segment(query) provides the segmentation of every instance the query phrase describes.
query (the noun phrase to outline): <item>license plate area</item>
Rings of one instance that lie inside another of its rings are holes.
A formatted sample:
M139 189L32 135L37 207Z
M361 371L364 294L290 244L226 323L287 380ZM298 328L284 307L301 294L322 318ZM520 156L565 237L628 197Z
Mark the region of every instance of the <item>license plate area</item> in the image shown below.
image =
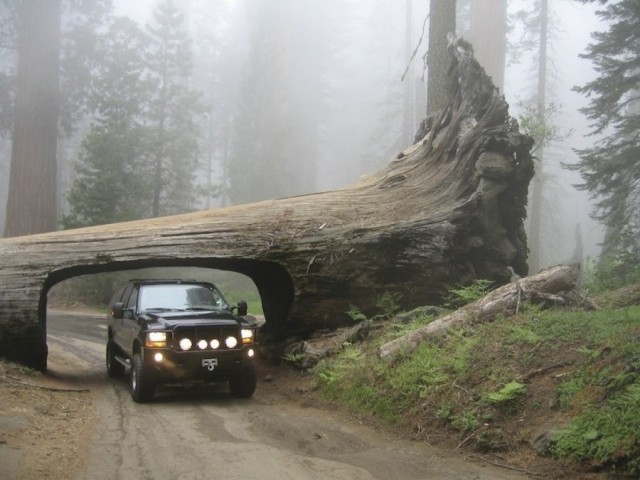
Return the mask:
M205 358L207 359L202 359L201 366L211 372L213 372L218 365L218 359L216 358Z

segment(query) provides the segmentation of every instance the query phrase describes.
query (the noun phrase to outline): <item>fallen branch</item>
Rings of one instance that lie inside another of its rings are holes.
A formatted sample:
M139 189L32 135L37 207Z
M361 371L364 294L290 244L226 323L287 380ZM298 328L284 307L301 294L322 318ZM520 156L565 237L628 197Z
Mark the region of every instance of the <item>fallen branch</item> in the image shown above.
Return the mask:
M538 476L542 477L547 475L538 473L503 463L497 462L480 455L476 456L485 462L498 467L510 470L516 471L527 474L529 476Z
M528 380L535 376L546 373L552 370L558 369L574 363L573 361L566 361L564 362L560 362L544 367L539 368L522 375L516 377L516 381L520 382Z
M564 304L564 300L558 293L572 290L576 287L579 268L578 266L556 266L542 271L534 276L522 278L494 290L484 297L434 321L429 324L410 333L386 343L379 348L378 354L381 359L390 362L400 355L409 353L416 349L420 343L431 337L442 334L454 325L468 324L472 325L493 320L500 315L509 315L514 313L519 309L521 302L539 302L547 306Z

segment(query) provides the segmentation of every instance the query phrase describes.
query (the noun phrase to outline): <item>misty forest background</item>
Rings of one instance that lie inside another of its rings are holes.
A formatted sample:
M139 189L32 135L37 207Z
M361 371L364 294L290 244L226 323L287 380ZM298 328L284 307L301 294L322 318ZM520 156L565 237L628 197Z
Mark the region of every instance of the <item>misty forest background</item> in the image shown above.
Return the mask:
M640 186L638 86L640 82L640 1L572 0L277 0L0 0L0 231L9 236L153 217L341 188L380 167L412 143L419 124L440 97L434 94L427 103L428 79L441 71L429 50L429 36L454 12L456 34L472 41L480 61L511 105L511 113L535 139L536 176L530 188L528 228L530 273L559 262L580 261L606 285L640 279L639 208ZM38 101L24 92L39 89L54 100Z

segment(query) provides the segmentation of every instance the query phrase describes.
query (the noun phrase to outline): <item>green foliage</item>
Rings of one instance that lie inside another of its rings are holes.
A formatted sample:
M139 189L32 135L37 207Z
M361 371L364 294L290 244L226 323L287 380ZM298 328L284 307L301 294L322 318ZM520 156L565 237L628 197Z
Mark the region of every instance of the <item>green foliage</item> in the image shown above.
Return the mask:
M513 381L508 383L498 391L486 394L486 400L492 404L501 404L511 402L519 398L526 393L526 385L515 381Z
M399 302L401 298L401 294L394 294L386 292L381 295L377 297L374 304L377 311L379 312L377 316L381 318L389 318L399 311Z
M476 416L473 411L466 411L458 415L453 415L451 418L451 425L457 430L463 433L469 433L474 431L480 426L480 422Z
M286 354L281 357L284 361L293 365L297 365L303 360L304 356L303 354L299 353L294 353L290 354Z
M640 41L640 29L635 28L640 20L640 3L635 0L621 0L614 2L607 2L596 12L606 26L605 30L592 34L593 42L588 45L586 52L582 57L592 61L599 75L596 79L573 89L589 98L589 105L581 110L592 122L592 135L599 135L594 147L577 150L581 160L567 167L579 172L584 182L578 187L587 191L596 204L594 216L606 225L607 234L604 240L603 257L617 269L624 269L640 264L640 164L640 112L638 108L639 93L637 72L640 59L640 50L636 47Z
M82 148L76 167L76 174L68 195L69 211L60 221L65 228L110 223L190 211L200 193L195 180L199 155L197 119L203 111L198 94L186 87L191 71L189 43L184 20L175 6L169 0L158 3L152 22L145 33L134 21L112 17L107 29L95 40L95 53L99 58L85 87L85 109L93 115L93 121L82 143Z
M553 452L557 455L563 457L569 457L577 461L597 462L603 465L618 465L618 469L627 473L636 474L640 473L640 444L639 440L640 424L640 383L634 383L612 397L604 406L591 406L573 419L568 426L560 431Z
M126 272L116 272L114 273L108 273L85 275L71 278L55 286L49 293L49 300L55 305L65 306L68 305L82 305L98 309L106 312L107 307L111 296L116 286L130 278L130 273Z
M179 8L170 0L164 0L158 3L146 30L149 40L149 46L146 58L147 75L151 86L148 113L149 157L152 179L152 216L175 214L191 210L199 192L195 185L195 176L199 157L198 122L206 110L200 102L200 94L187 87L193 69L191 55L191 45L184 16Z
M636 258L635 255L623 249L622 251L605 256L596 262L595 260L588 262L585 271L585 286L592 295L623 287L633 283L640 283L640 257Z
M571 366L554 382L562 414L572 419L549 449L557 456L607 465L623 473L637 474L640 455L640 364L640 305L623 310L603 309L591 312L529 309L517 316L496 319L493 323L451 329L442 337L424 342L413 352L388 365L376 357L378 343L394 338L400 330L404 333L431 320L423 317L408 325L387 325L378 339L360 347L349 346L334 359L326 359L313 370L323 393L355 410L396 422L404 419L426 425L431 433L438 427L457 432L479 449L504 449L509 442L529 442L530 431L517 431L518 419L528 415L551 416L557 410L550 410L548 386L535 389L535 382L547 373L536 374L526 381L513 381L514 377L541 369L561 360Z
M570 132L562 132L559 127L554 121L559 111L559 106L553 102L545 105L544 112L537 112L537 106L528 103L520 102L519 106L523 112L517 117L521 132L530 135L534 140L534 146L532 150L532 155L548 146L551 142L566 139L570 134Z
M38 371L28 367L24 366L20 366L19 370L20 374L26 375L29 376L38 376L42 375L42 373Z
M368 363L371 359L363 354L359 348L348 344L334 359L324 359L312 370L318 380L325 394L332 398L340 401L354 410L376 415L392 423L398 423L400 417L393 400L390 396L381 395L375 381L375 377L381 372L380 363L376 362L372 365Z
M542 339L542 337L536 333L533 329L528 326L515 324L510 328L509 337L510 341L516 343L520 343L528 345L535 345L539 343Z
M245 301L248 305L248 314L253 315L263 315L264 313L262 306L261 298L256 288L251 290L243 290L239 291L233 290L222 290L227 300L232 306L237 305L239 301Z
M362 321L367 320L367 316L360 310L360 308L354 305L350 305L350 306L349 310L345 313L356 323L358 323Z
M408 322L395 322L389 326L384 339L386 341L392 340L393 338L397 338L411 332L412 331L433 321L433 317L428 315L419 315Z
M483 297L490 291L493 284L490 280L479 279L467 286L457 286L449 289L446 299L446 305L450 308L457 308L466 304L470 303Z
M73 183L68 194L69 212L61 218L61 224L66 228L104 224L143 218L149 215L147 196L145 198L145 178L137 173L139 164L134 160L143 147L140 141L143 135L136 128L113 124L97 125L88 133L82 144L82 152L76 171L76 179Z

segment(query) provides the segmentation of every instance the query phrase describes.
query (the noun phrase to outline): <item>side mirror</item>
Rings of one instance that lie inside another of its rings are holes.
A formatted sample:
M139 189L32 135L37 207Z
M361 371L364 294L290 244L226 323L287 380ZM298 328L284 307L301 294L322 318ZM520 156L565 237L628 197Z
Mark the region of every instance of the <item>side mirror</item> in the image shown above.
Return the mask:
M124 311L122 302L118 302L113 305L111 312L111 316L116 319L124 318L123 317L123 311Z
M238 302L237 311L238 309L238 314L239 316L243 316L247 315L248 310L248 306L246 302L241 300L241 301Z

